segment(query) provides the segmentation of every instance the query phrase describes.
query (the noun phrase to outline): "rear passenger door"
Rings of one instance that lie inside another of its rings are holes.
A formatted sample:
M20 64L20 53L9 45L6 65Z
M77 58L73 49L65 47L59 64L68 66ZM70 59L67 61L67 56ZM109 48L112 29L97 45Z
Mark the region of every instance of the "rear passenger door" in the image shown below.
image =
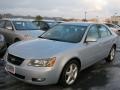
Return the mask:
M101 53L101 57L106 58L104 57L108 55L110 50L112 46L113 41L112 38L113 38L111 33L107 27L103 25L98 25L98 29L100 34L100 46L102 50Z

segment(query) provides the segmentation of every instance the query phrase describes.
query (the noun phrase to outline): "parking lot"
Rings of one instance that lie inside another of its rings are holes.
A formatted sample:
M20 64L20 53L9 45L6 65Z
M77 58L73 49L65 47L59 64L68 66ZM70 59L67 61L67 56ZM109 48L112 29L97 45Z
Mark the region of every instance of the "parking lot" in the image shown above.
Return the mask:
M120 52L119 48L120 44L120 38L119 36L117 52L116 53L116 57L114 62L109 64L106 64L104 60L100 62L99 62L92 66L82 71L78 80L73 86L64 88L59 86L59 85L40 86L33 85L22 82L17 80L13 78L9 75L8 75L4 69L4 61L1 60L0 63L0 90L120 90L120 84L119 86L120 80Z

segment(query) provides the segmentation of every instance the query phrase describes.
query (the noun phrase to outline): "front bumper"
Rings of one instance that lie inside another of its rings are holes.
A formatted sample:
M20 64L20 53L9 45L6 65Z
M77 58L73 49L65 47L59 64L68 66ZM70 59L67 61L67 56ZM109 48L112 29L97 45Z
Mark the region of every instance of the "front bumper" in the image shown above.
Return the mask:
M25 82L37 85L45 85L56 84L58 82L59 78L59 74L57 74L57 71L55 69L46 67L38 67L24 66L16 66L8 62L7 61L6 66L9 65L10 65L15 67L15 73L14 74L9 72L6 68L5 66L5 68L8 73L14 77Z

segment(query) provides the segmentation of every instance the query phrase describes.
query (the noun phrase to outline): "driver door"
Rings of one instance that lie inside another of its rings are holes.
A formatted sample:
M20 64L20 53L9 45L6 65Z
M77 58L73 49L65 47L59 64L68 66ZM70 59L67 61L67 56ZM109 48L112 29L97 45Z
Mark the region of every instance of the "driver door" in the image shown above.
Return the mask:
M82 58L84 63L83 67L85 68L95 63L100 60L100 56L101 50L99 42L100 37L99 32L97 26L98 25L92 25L89 29L87 33L86 38L84 44L83 50L80 54L80 55ZM88 40L90 41L87 41Z

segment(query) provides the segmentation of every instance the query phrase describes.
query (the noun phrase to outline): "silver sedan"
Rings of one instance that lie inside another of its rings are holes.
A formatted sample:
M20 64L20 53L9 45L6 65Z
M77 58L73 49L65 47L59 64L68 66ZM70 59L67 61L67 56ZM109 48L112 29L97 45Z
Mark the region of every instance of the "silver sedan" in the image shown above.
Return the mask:
M115 55L115 51L117 46L116 41L117 43L117 35L106 26L107 25L92 23L78 23L70 22L68 23L63 23L58 25L54 27L50 30L45 33L37 39L36 40L24 41L19 42L14 44L9 47L7 52L6 53L5 58L6 62L6 66L5 68L8 73L18 79L29 83L40 85L44 85L60 83L60 84L65 86L74 84L78 77L80 71L88 67L101 60L106 60L106 62L112 62L114 59Z

